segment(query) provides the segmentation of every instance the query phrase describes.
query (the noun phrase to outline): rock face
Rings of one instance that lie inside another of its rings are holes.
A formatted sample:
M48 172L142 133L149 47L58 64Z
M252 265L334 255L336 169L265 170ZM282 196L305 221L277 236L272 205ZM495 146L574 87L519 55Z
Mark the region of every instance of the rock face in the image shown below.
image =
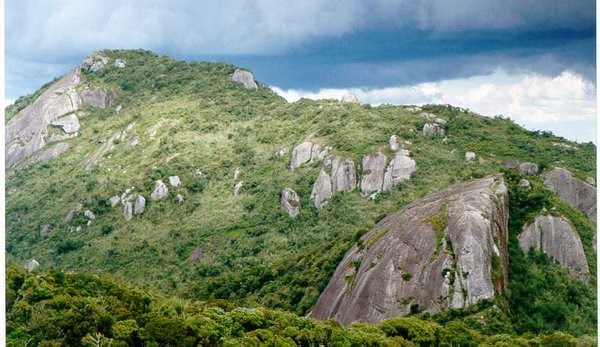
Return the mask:
M596 210L597 206L596 201L596 188L589 184L573 177L571 172L563 168L556 167L549 172L543 175L544 184L551 190L558 194L563 201L571 206L580 210L588 216L592 222L596 223Z
M356 103L359 101L355 94L349 93L345 93L341 98L341 102L346 103Z
M284 188L281 195L281 206L282 210L286 212L289 216L293 218L297 216L300 212L301 205L299 197L295 191L290 188Z
M347 159L336 157L332 162L332 185L333 193L340 192L349 192L355 189L357 184L355 164L351 159Z
M7 167L14 167L23 162L35 152L45 147L46 143L47 128L54 120L76 111L81 108L81 100L75 88L82 82L79 68L75 68L67 73L64 77L54 83L28 106L22 110L6 124L5 133L6 155L5 159Z
M383 190L383 185L386 162L386 156L382 152L378 152L375 156L368 155L364 156L362 161L363 175L360 186L362 195L366 197Z
M319 209L323 208L329 201L333 193L332 186L331 177L324 171L326 170L321 170L319 175L313 186L310 198L316 208Z
M411 174L416 170L416 161L409 157L409 150L400 150L395 153L393 158L389 164L384 175L383 186L383 190L386 191L390 189L395 185L402 181L410 179Z
M239 69L236 69L233 75L232 76L232 81L243 85L244 88L249 89L257 89L257 85L255 82L253 74L251 72Z
M51 122L51 125L56 126L62 128L63 131L68 134L71 134L75 133L80 129L80 125L78 119L76 115L72 113L66 116L57 119Z
M521 175L534 175L538 173L538 168L537 164L528 162L524 162L526 163L521 163L518 168Z
M435 123L426 123L424 126L422 131L424 135L430 136L431 135L444 135L445 132L443 128L439 125Z
M400 211L388 216L361 238L359 245L352 247L338 266L328 285L321 294L311 316L319 319L334 319L343 324L349 324L355 321L378 322L386 318L406 315L413 309L429 312L436 312L450 307L457 308L473 305L482 299L492 298L506 291L508 276L507 226L508 220L508 199L506 187L501 176L484 178L453 186L415 201Z
M81 97L84 104L89 105L94 107L98 107L103 109L110 106L114 105L114 95L111 90L88 88L86 88L81 91Z
M40 264L37 260L33 259L31 259L26 263L25 267L28 271L32 271L36 269L40 266Z
M564 267L575 277L585 281L589 275L589 270L587 261L579 235L565 218L552 216L538 216L532 224L524 226L523 231L518 237L521 249L527 254L531 248L545 253L552 259Z
M290 164L290 168L294 170L298 168L302 165L311 162L320 162L324 160L328 157L329 153L330 147L318 144L314 144L310 141L306 140L293 148L292 152Z
M137 195L137 196L135 200L134 210L134 214L141 214L144 212L145 208L145 198L141 195Z
M162 180L157 180L155 186L155 188L152 194L151 193L151 198L156 201L156 200L160 200L165 198L169 195L169 191L167 187L163 182Z

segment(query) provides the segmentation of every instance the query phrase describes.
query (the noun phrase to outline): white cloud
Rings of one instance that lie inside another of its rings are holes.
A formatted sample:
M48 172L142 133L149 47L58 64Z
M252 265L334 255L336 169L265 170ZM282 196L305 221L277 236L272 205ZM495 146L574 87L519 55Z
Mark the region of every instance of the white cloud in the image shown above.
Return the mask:
M440 81L440 82L376 89L351 88L347 89L323 89L318 91L284 90L273 86L274 90L289 101L295 101L301 98L320 99L338 99L347 92L354 93L361 101L375 105L384 103L399 104L413 104L420 105L429 103L446 104L468 108L475 112L489 116L502 114L531 129L550 130L561 136L582 141L595 141L596 107L596 93L594 85L580 75L567 71L555 76L544 76L532 74L509 75L501 69L491 75ZM588 124L585 130L581 131L581 124Z

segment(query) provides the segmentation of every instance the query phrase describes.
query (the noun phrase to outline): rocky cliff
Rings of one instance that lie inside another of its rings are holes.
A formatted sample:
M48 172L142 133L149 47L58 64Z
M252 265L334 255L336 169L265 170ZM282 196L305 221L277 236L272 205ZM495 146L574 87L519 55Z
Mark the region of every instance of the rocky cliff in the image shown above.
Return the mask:
M586 280L590 274L586 257L581 240L577 232L565 218L553 216L537 216L532 224L524 226L523 231L519 236L519 243L523 251L526 253L531 249L541 251L547 254L551 259L567 269L572 275L582 280Z
M436 312L446 308L458 308L472 305L483 299L492 298L506 290L508 265L507 244L508 199L506 187L501 176L494 176L452 186L440 192L429 195L412 203L402 210L387 217L360 239L359 243L346 254L314 308L312 316L321 319L335 319L346 325L355 321L376 322L386 318L400 316L417 311Z

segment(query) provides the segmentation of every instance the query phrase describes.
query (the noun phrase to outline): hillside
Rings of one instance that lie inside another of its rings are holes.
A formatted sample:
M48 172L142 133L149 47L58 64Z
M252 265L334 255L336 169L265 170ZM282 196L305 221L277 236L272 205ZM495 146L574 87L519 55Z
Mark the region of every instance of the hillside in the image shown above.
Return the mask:
M508 233L509 281L507 293L494 300L503 310L504 333L564 331L577 336L596 333L596 256L591 244L596 229L584 213L560 200L537 175L528 177L533 189L519 187L520 173L507 162L535 162L542 174L557 166L570 170L580 180L595 176L596 148L592 143L577 144L544 132L531 132L502 117L487 118L449 105L428 105L419 110L409 106L377 105L330 100L287 102L264 85L248 89L230 79L237 67L219 63L180 62L145 51L100 51L109 62L95 70L92 64L70 73L82 82L67 88L74 95L89 95L72 111L77 115L78 129L65 137L59 125L49 125L41 140L51 152L39 150L23 161L17 158L7 170L6 195L6 230L8 262L19 266L34 258L42 268L85 274L108 274L130 285L194 300L226 300L236 305L288 310L300 316L310 313L346 252L383 219L419 198L461 182L503 173L508 187L509 207ZM293 149L306 139L328 148L331 155L357 162L359 179L370 172L360 169L364 156L381 152L389 159L397 154L388 146L394 134L417 166L409 176L371 199L362 196L359 188L334 194L324 208L317 209L311 200L314 182L320 176L321 165L315 161L290 170ZM529 258L521 249L517 238L523 226L544 210L568 217L581 239L590 270L587 281L576 280L540 252ZM48 84L31 96L20 99L6 110L7 127L19 121L19 115L53 84ZM280 208L282 189L291 188L299 197L300 213L293 219ZM422 131L430 114L439 119L445 135L426 136ZM137 194L146 198L143 213L124 216L129 201L132 210ZM164 199L155 200L151 197L160 179L170 191ZM175 188L169 180L176 175L182 183ZM466 152L474 152L476 160L465 160ZM125 67L112 64L120 59ZM119 196L114 207L110 198Z

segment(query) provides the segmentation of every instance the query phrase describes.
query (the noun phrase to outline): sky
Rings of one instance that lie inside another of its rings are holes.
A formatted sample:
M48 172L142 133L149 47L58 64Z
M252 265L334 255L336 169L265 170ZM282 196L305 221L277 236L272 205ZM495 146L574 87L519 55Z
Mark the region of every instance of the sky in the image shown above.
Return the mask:
M401 0L395 1L373 0L313 0L291 1L269 0L227 0L215 2L187 0L104 0L100 3L89 0L5 0L5 29L6 99L8 103L35 90L79 63L94 50L109 48L133 49L142 48L183 60L223 61L250 69L260 83L267 85L291 102L303 98L338 98L349 91L356 94L361 101L375 105L383 103L408 104L442 103L463 107L486 116L504 115L531 130L549 130L558 135L581 142L596 141L596 13L594 0L557 1L553 0Z

